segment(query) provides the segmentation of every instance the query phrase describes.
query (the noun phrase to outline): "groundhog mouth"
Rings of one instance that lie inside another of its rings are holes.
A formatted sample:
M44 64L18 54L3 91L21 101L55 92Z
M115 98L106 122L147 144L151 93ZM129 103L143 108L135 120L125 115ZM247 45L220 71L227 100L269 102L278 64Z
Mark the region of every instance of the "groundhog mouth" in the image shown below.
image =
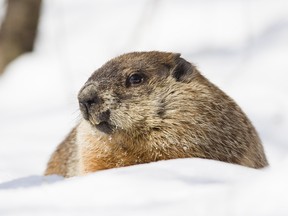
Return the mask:
M97 129L102 132L107 134L111 134L113 132L114 128L111 124L106 121L102 121L104 122L100 122L100 123L95 125L96 129Z
M97 113L98 114L92 113L90 113L88 118L87 120L98 130L102 132L107 134L111 134L115 129L116 127L111 123L110 118L110 110L106 110L105 112Z
M110 122L110 110L106 110L105 112L97 113L96 114L91 111L90 107L87 106L80 103L80 109L82 113L83 118L86 120L94 127L98 130L102 132L107 134L111 134L114 130L115 128Z

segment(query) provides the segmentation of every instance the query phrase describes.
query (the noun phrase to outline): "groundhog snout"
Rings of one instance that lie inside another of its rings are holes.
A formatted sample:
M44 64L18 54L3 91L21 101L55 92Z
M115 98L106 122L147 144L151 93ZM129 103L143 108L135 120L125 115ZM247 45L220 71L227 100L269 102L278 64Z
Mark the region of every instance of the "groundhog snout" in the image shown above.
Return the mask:
M82 113L84 119L89 120L89 116L90 118L92 114L99 117L97 121L103 121L107 120L108 116L105 112L101 113L100 110L100 108L103 103L103 101L99 95L97 91L97 88L93 85L87 85L82 88L78 96L78 99L81 113Z

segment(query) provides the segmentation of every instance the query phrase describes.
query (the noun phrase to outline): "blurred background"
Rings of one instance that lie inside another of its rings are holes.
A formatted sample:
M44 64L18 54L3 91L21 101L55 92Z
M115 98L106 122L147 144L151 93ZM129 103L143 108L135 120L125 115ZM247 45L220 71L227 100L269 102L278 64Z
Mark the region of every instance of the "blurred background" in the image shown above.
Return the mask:
M77 93L91 73L111 58L126 52L155 50L181 53L183 57L197 65L204 75L237 101L250 118L260 134L272 168L288 158L288 99L288 0L282 0L136 0L30 0L0 0L0 65L7 54L6 46L8 42L4 40L9 4L23 2L14 8L10 26L31 18L32 25L23 24L30 39L35 37L35 42L30 40L29 46L24 46L19 56L5 67L0 74L0 182L27 175L42 174L52 152L78 120L80 115L77 102ZM32 10L22 11L25 4L33 6ZM14 42L19 40L15 35Z

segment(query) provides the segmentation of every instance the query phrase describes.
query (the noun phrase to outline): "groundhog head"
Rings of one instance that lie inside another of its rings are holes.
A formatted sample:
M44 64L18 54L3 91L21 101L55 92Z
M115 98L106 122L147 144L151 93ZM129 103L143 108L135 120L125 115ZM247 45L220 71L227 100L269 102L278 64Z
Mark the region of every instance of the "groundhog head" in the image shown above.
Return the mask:
M178 100L182 98L185 102L185 86L189 87L198 73L196 69L192 64L181 58L180 54L152 51L154 52L135 52L122 55L109 61L93 73L79 93L78 98L81 111L84 119L88 121L99 130L105 133L110 134L118 131L146 133L150 130L159 130L163 123L164 119L168 120L169 125L169 119L179 118L179 113L183 104Z

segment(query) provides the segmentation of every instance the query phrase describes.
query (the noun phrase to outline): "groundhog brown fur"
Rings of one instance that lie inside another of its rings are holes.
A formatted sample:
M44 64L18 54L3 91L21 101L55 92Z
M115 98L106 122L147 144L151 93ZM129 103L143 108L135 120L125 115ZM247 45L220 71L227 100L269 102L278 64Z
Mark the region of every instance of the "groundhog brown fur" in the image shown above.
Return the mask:
M201 158L212 159L241 165L253 168L261 168L268 165L262 144L256 131L248 118L234 101L222 91L204 77L193 64L180 57L180 54L154 51L150 52L135 52L122 55L109 61L93 73L80 91L78 97L82 118L76 126L58 147L51 157L45 175L56 174L68 177L82 175L100 170L178 158Z

